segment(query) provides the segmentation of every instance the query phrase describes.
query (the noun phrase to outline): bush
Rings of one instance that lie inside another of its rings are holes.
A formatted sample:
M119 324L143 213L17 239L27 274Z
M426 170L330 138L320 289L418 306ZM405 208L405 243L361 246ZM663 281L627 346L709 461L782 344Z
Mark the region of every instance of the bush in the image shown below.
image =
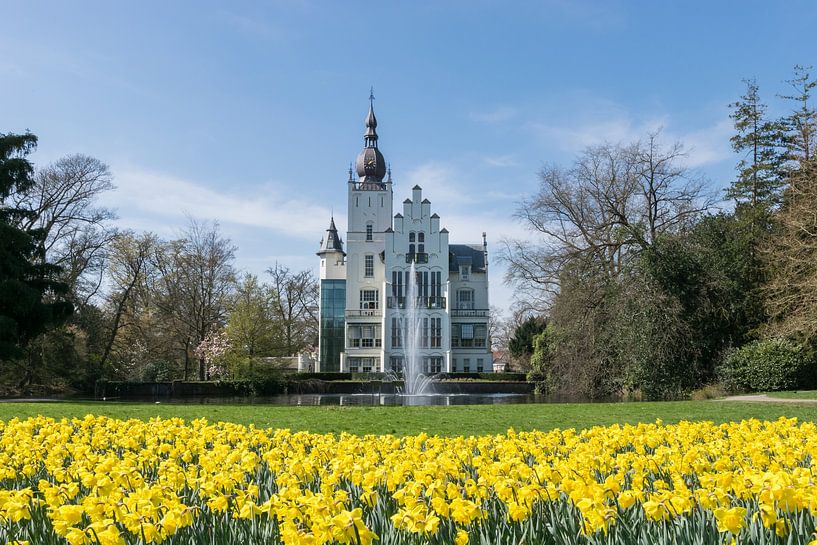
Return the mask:
M814 384L815 354L805 347L786 339L775 338L754 341L728 353L719 370L719 379L724 388L730 391L776 391L810 387Z
M518 381L523 382L527 379L525 373L502 373L456 372L450 373L438 373L435 377L440 380L472 380L495 381Z
M352 380L352 373L346 372L321 372L305 373L298 372L300 373L293 373L286 376L291 380L322 380L326 381L343 380Z

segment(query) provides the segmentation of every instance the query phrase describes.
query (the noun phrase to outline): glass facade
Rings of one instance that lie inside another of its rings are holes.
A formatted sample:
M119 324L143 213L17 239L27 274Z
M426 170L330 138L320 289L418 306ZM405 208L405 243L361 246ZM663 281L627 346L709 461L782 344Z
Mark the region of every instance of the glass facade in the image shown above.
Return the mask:
M320 352L319 356L321 372L340 372L340 355L345 345L345 322L346 280L320 280Z

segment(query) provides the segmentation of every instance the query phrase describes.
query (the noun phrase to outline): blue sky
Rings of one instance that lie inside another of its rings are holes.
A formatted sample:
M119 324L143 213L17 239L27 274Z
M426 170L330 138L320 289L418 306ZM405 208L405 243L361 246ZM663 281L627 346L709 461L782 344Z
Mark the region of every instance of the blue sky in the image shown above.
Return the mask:
M811 1L700 2L544 0L537 2L466 1L382 2L287 0L263 2L134 1L8 1L0 19L0 132L33 131L41 139L34 161L42 165L72 152L93 155L111 165L118 189L106 197L106 204L117 209L121 226L172 237L186 224L185 215L216 220L239 247L237 265L258 273L277 260L295 268L316 267L315 252L333 207L339 228L345 230L346 170L361 148L369 87L374 85L381 149L393 168L397 204L419 183L457 242L479 242L481 231L488 231L489 249L497 250L500 237L525 235L511 217L517 201L537 189L536 171L546 162L566 164L588 144L634 140L661 126L666 140L683 140L690 152L688 163L708 177L714 191L730 183L736 158L729 148L729 104L742 94L742 78L756 77L773 114L782 108L774 94L784 92L794 64L815 63L813 29L817 27L817 4ZM513 291L501 283L502 266L492 262L492 302L506 308Z

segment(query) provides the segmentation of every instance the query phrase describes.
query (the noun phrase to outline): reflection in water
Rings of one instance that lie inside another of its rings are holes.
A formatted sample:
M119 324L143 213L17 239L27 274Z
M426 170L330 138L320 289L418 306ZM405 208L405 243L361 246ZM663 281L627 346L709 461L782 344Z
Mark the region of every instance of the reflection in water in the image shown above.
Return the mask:
M531 394L427 394L409 395L372 393L374 394L293 394L270 396L248 397L174 398L164 398L157 400L164 403L199 404L254 404L304 406L416 406L451 405L517 404L551 402L555 400Z

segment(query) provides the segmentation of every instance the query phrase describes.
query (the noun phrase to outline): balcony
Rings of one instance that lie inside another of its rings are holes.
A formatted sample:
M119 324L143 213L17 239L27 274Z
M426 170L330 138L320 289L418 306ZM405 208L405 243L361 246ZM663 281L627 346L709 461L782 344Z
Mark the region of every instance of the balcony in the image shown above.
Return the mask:
M428 263L428 253L422 252L424 253L420 253L414 252L416 253L406 253L406 263L410 263L412 262L422 264Z
M446 309L446 297L418 297L416 300L416 307L424 309ZM392 308L405 309L406 305L406 297L392 297L387 297L387 307Z
M378 317L382 316L382 310L378 309L362 309L358 310L346 310L346 314L345 314L347 318L366 317Z
M474 317L485 318L489 317L490 310L486 309L452 309L450 312L452 317Z

